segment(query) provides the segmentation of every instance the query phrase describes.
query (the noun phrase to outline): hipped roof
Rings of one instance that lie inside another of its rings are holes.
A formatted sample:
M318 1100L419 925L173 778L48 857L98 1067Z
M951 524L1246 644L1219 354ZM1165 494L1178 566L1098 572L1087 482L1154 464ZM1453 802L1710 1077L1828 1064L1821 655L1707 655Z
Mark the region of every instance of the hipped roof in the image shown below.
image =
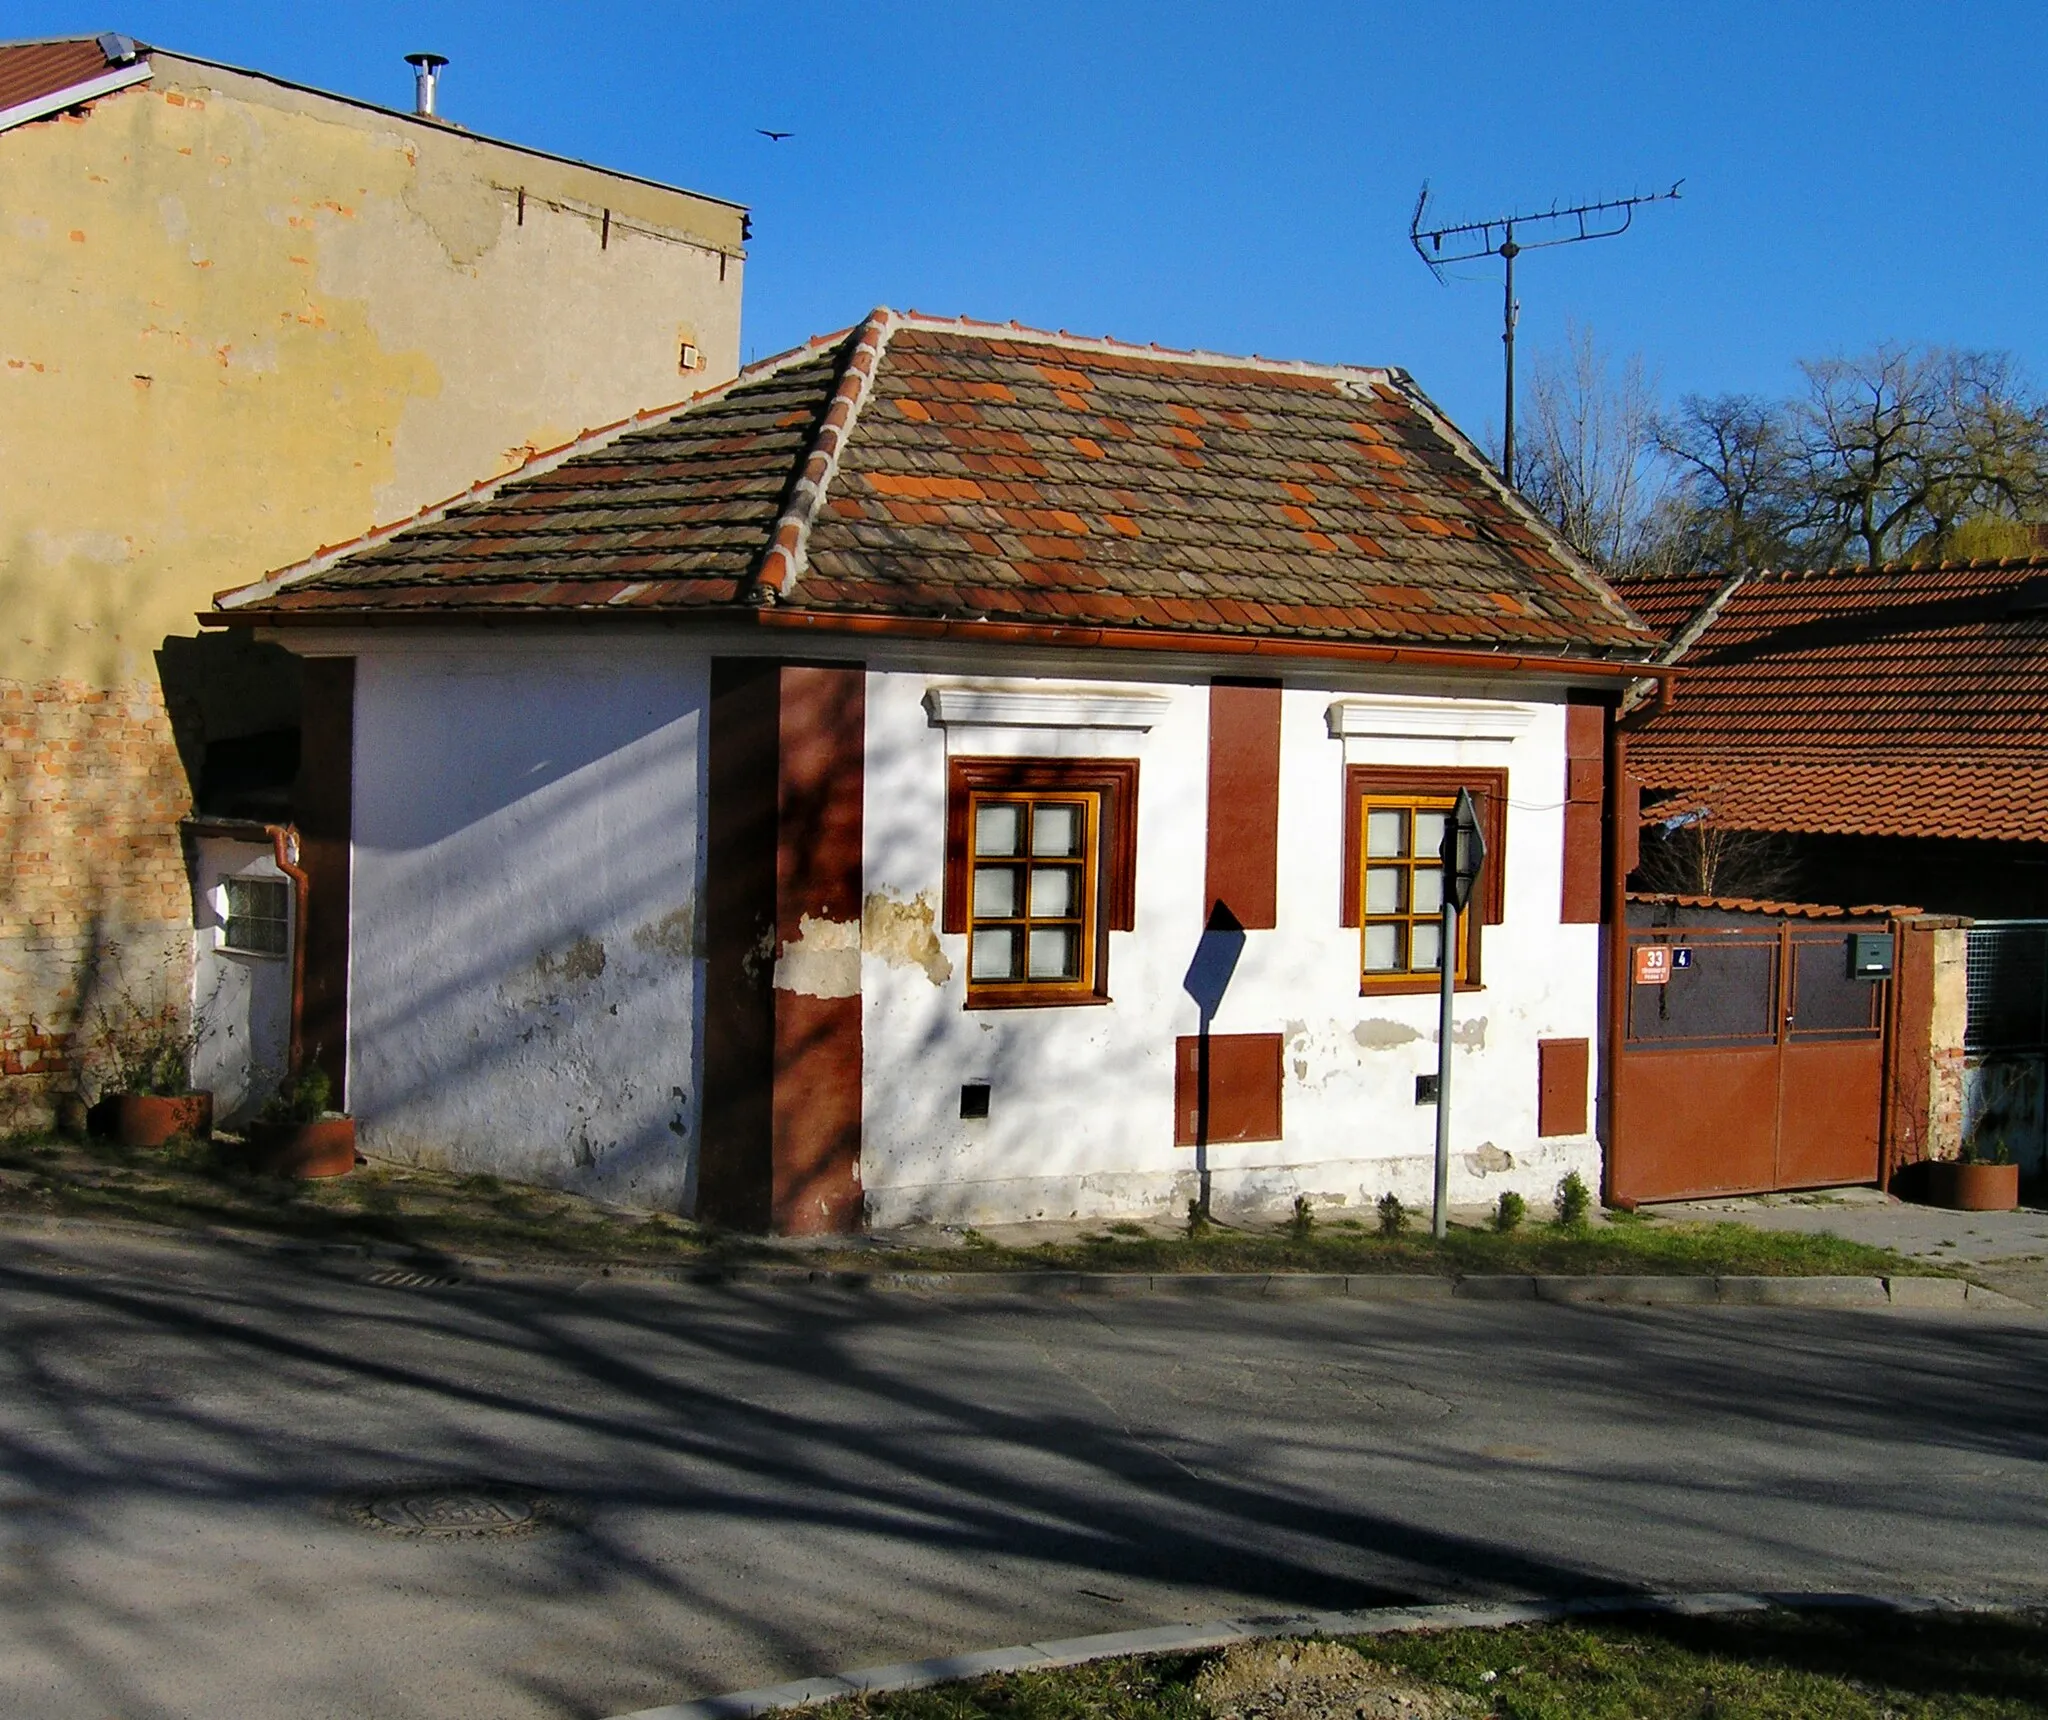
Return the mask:
M1221 357L879 310L856 328L764 364L691 402L589 435L501 480L218 599L223 616L272 624L346 619L707 615L766 606L821 615L940 619L1341 641L1384 641L1488 651L1640 657L1659 641L1492 470L1402 372Z

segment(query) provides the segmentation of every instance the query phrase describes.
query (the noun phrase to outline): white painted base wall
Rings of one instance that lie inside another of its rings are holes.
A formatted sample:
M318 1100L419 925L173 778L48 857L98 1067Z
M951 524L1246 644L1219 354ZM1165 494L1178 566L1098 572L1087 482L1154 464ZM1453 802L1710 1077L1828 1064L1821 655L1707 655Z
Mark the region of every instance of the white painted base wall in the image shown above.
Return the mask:
M573 650L393 651L359 658L357 670L349 1099L366 1153L560 1186L635 1205L685 1211L693 1198L699 1091L697 918L703 821L703 727L709 664L700 653L612 644Z
M964 936L939 935L951 976L936 985L925 967L869 952L864 964L864 1186L872 1224L1178 1215L1198 1186L1194 1150L1173 1146L1173 1041L1199 1031L1199 1010L1184 986L1201 934L1205 904L1208 686L1147 683L1165 702L1150 730L933 725L923 702L930 683L967 678L875 670L868 679L867 891L898 902L939 903L947 754L1135 757L1140 761L1136 929L1110 935L1108 1007L966 1011ZM1537 1138L1537 1039L1597 1037L1598 927L1560 924L1565 757L1563 704L1520 704L1515 722L1468 725L1512 738L1460 739L1455 704L1419 709L1411 687L1368 727L1433 731L1332 739L1328 711L1339 690L1292 688L1283 695L1279 926L1249 933L1211 1031L1284 1034L1283 1141L1210 1148L1211 1205L1220 1212L1280 1213L1303 1193L1321 1210L1369 1210L1387 1191L1414 1205L1431 1198L1436 1109L1415 1103L1415 1077L1436 1069L1436 995L1359 996L1359 932L1340 924L1345 765L1502 766L1509 772L1505 923L1485 928L1484 989L1458 996L1453 1055L1453 1204L1491 1203L1506 1188L1541 1206L1571 1169L1598 1188L1599 1150L1593 1137ZM990 1117L961 1120L958 1089L970 1081L992 1086Z

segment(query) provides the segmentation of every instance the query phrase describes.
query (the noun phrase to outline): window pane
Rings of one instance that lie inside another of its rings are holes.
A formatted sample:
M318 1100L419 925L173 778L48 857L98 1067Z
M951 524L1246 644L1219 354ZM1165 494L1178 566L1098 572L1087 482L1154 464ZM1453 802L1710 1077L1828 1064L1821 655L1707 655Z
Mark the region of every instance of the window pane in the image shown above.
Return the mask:
M1078 918L1078 872L1065 868L1042 867L1032 870L1029 888L1029 914L1035 918Z
M285 955L289 945L289 886L280 879L226 879L225 883L226 913L222 942L227 947L253 953Z
M1367 854L1372 857L1399 857L1406 853L1406 813L1397 809L1373 809L1367 813Z
M1074 856L1079 854L1083 825L1081 808L1070 804L1041 804L1033 807L1031 852L1035 856Z
M972 916L979 919L1016 917L1018 902L1018 879L1016 870L1008 867L977 867L974 872Z
M1439 954L1442 942L1441 923L1426 921L1417 921L1412 928L1412 969L1416 971L1437 971L1440 966Z
M1397 972L1402 970L1402 927L1396 924L1370 924L1364 930L1364 965L1367 972Z
M984 803L977 808L974 837L976 854L994 856L1013 855L1021 853L1021 839L1023 808L1015 803Z
M1369 915L1397 914L1404 911L1403 894L1408 869L1404 867L1367 867L1365 909Z
M1413 913L1435 915L1441 913L1443 902L1443 875L1440 865L1424 864L1415 868L1412 882Z
M1071 980L1080 978L1078 959L1079 945L1078 933L1071 929L1033 927L1029 934L1029 977L1034 980Z
M977 981L1014 979L1018 977L1016 944L1018 935L1010 929L982 929L974 930L971 941L970 974Z
M1418 811L1415 815L1415 843L1414 852L1417 857L1437 857L1440 853L1445 831L1449 821L1449 814L1442 811Z

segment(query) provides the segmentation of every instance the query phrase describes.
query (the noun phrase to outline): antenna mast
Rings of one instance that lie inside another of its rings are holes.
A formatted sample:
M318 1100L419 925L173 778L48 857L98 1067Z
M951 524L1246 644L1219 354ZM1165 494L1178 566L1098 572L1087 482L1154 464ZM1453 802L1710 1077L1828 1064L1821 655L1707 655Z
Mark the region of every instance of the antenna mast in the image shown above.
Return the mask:
M1504 262L1504 376L1503 475L1511 486L1515 480L1515 337L1519 308L1514 289L1515 259L1524 251L1617 236L1629 229L1637 206L1679 199L1683 179L1666 191L1568 207L1553 206L1547 211L1436 228L1424 227L1430 192L1425 180L1411 220L1410 243L1441 284L1446 284L1443 269L1448 265L1498 255ZM1535 238L1517 236L1534 230Z

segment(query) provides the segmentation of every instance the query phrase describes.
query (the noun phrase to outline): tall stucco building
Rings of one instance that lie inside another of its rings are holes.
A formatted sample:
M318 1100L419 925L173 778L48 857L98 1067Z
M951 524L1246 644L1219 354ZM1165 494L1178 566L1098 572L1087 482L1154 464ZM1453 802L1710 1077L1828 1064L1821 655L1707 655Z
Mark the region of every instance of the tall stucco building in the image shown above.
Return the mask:
M585 430L684 399L736 373L746 217L741 206L474 135L432 113L432 67L424 68L418 112L394 111L107 35L0 45L0 779L0 1125L38 1120L76 1083L95 996L189 994L195 913L187 826L192 814L290 819L303 687L295 662L273 648L199 635L195 617L214 593L508 471Z

